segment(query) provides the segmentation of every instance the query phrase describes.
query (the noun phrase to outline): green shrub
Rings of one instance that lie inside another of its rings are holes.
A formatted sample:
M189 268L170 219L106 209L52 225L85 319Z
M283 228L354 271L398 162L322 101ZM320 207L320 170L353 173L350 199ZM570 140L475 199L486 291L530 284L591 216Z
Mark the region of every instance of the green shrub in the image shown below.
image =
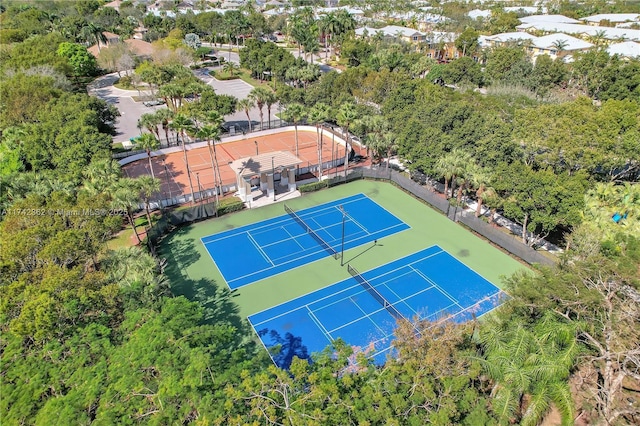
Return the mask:
M114 86L118 88L125 89L125 90L134 89L131 78L131 76L123 76L114 82Z
M312 192L327 188L328 186L327 181L319 181L317 182L310 183L308 184L301 185L297 188L301 193Z
M242 210L245 206L243 202L236 198L230 198L228 199L224 199L220 201L218 208L218 215L223 215L225 214Z

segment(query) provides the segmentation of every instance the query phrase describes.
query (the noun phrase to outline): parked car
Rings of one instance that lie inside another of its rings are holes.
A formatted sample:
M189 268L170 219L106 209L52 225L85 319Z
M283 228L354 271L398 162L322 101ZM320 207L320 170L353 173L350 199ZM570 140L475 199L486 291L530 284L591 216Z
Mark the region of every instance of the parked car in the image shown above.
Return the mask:
M164 104L165 102L165 101L160 99L156 99L154 100L144 101L143 104L144 105L148 107L158 106Z

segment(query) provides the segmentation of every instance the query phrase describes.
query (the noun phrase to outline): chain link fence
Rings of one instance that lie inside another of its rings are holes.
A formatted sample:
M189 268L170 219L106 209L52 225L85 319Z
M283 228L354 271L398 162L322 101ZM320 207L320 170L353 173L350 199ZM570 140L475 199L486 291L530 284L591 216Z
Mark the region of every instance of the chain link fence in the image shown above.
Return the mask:
M521 242L519 237L496 228L479 218L473 213L464 210L452 204L447 200L439 196L435 188L428 184L422 185L405 175L390 168L360 168L351 170L347 177L347 181L357 179L358 177L371 179L388 180L445 214L451 220L460 222L475 232L483 236L493 243L499 246L530 264L554 265L557 261L548 257ZM335 178L337 183L345 182L344 176Z

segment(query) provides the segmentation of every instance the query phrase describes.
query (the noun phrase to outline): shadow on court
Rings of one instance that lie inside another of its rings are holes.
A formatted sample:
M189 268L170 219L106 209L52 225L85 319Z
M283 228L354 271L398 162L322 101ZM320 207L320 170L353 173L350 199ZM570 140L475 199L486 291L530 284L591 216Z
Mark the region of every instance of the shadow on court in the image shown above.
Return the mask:
M208 324L227 324L235 327L237 331L235 334L238 341L238 347L243 342L251 342L247 338L253 332L246 322L239 316L239 306L232 300L233 295L226 285L207 278L192 278L187 273L187 268L200 259L201 255L195 249L198 242L183 237L187 228L181 228L166 236L162 244L160 254L167 259L165 273L169 280L172 293L176 296L183 296L191 301L199 303L204 309L204 322ZM255 343L249 343L254 350Z
M304 360L305 359L310 359L307 347L302 344L302 336L296 336L289 332L285 332L284 337L274 329L264 328L257 331L259 336L262 337L268 334L271 340L271 346L269 346L269 351L274 363L279 367L283 369L288 369L292 362L294 356Z

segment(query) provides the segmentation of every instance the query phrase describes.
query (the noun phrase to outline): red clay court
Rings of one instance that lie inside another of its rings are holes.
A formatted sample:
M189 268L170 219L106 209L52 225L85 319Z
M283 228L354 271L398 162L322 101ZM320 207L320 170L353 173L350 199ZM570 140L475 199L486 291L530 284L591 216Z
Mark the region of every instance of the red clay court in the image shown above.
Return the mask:
M247 135L245 139L231 142L224 142L216 144L216 151L221 174L224 185L235 185L236 177L229 164L235 160L256 155L256 145L258 154L280 151L287 151L295 155L295 132L287 130L274 134L259 136ZM155 175L161 182L161 192L164 198L170 198L191 193L190 189L186 166L182 150L151 158ZM214 188L214 179L208 147L190 149L187 145L187 156L192 176L191 176L194 192ZM318 164L317 141L316 131L298 129L298 156L303 162L299 167L303 169ZM343 158L345 154L345 146L325 134L323 138L322 156L325 163L337 158ZM126 175L133 178L145 175L151 175L147 158L123 166L123 170ZM357 154L364 155L364 149L354 143L353 147Z

